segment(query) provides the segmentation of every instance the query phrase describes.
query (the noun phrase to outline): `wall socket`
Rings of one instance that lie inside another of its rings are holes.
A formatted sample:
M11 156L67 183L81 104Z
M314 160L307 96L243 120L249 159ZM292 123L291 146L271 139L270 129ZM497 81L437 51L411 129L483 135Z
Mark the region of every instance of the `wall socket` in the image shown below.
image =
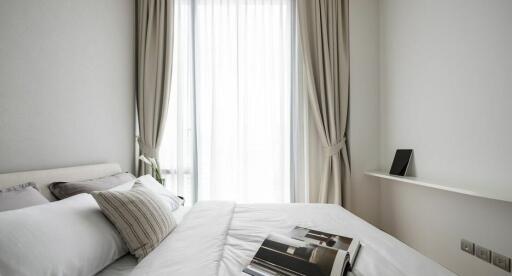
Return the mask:
M474 243L470 241L463 239L462 238L460 245L461 250L462 250L472 255L474 254Z
M461 250L466 252L472 255L474 255L478 258L494 265L508 272L511 272L511 258L492 251L484 247L467 240L461 238L460 246Z
M499 267L504 270L508 272L511 272L511 265L510 263L511 261L509 257L493 252L492 253L492 262L495 266Z
M490 250L479 245L475 245L475 256L489 263L491 263L491 252Z

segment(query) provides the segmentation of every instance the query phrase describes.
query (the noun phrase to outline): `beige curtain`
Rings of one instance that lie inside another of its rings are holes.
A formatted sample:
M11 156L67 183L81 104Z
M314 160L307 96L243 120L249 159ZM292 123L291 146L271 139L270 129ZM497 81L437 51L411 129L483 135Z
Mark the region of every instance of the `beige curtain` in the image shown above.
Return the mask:
M137 0L137 62L138 68L137 109L139 129L139 152L147 157L158 159L158 150L162 139L169 99L171 74L173 35L174 0ZM138 175L153 173L147 164L139 161Z
M318 198L309 200L324 203L334 203L349 206L350 172L346 136L349 94L349 60L348 37L348 0L298 0L298 11L299 31L303 68L306 78L306 88L312 113L322 146L325 159L324 166L319 182L309 182L310 194L317 194Z

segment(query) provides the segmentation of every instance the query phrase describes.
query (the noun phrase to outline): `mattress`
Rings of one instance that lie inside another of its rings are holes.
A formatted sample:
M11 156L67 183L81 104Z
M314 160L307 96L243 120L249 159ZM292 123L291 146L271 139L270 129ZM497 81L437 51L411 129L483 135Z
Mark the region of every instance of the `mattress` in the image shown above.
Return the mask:
M199 202L191 210L183 210L181 215L183 218L176 229L152 252L138 264L132 256L125 256L108 267L98 275L112 275L116 276L127 275L242 275L242 270L250 261L262 242L269 233L285 234L296 226L307 227L323 231L360 238L361 248L352 271L348 275L456 275L394 238L366 222L339 206L326 204L237 204L230 202Z

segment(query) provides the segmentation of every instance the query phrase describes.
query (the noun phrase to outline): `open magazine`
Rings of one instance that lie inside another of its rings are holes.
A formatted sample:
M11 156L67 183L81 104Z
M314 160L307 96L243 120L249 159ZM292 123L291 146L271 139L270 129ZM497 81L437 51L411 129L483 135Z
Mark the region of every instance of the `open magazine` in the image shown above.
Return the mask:
M300 227L295 227L288 236L271 234L265 239L251 262L243 271L248 274L254 276L270 276L277 275L294 276L298 275L315 276L336 276L345 275L347 271L351 269L357 255L360 245L358 240L351 238Z

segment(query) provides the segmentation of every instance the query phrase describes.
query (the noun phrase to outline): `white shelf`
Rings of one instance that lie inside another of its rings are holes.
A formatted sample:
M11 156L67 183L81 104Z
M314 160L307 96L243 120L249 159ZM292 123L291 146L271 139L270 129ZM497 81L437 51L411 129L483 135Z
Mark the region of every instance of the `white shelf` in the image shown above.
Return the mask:
M492 187L448 184L436 184L433 182L415 177L390 175L389 173L378 171L369 171L365 173L366 175L389 180L408 183L420 186L441 190L453 192L478 197L499 200L508 202L512 202L512 184L505 186L499 186L493 185Z

